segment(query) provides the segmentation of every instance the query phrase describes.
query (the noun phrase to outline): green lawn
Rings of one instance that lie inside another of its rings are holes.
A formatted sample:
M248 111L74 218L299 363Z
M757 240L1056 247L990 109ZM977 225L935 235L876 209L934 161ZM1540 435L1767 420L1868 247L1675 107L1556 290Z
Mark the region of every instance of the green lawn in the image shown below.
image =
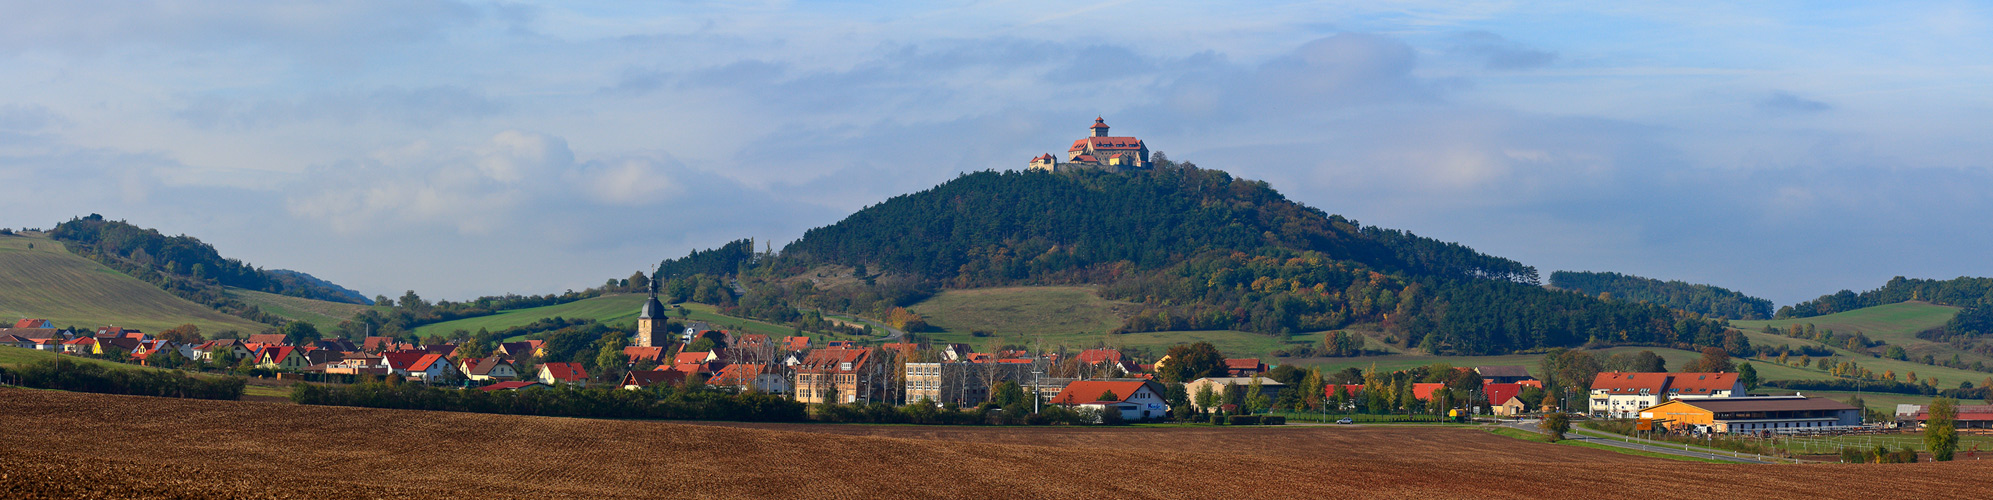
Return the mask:
M1712 463L1735 463L1702 458L1690 457L1654 452L1628 449L1575 440L1568 440L1552 442L1545 434L1504 427L1488 427L1487 431L1495 434L1527 441L1598 449L1622 454L1693 462Z
M966 334L975 330L989 331L1001 336L1041 337L1105 334L1122 323L1121 311L1131 308L1131 303L1101 299L1092 287L1009 287L945 291L909 308L925 317L930 324L949 333Z
M229 288L228 292L230 296L256 306L263 311L293 320L305 321L314 324L322 333L335 330L338 324L372 307L366 305L335 302L287 296L236 288ZM386 312L388 308L375 308Z
M114 325L154 332L189 323L197 325L204 332L234 330L245 333L260 332L268 326L218 312L206 306L176 297L154 286L67 251L60 243L45 238L18 236L0 236L0 319L9 322L21 318L51 319L58 327L75 326L85 328Z
M1921 433L1910 432L1909 433L1875 434L1809 437L1795 437L1785 440L1784 447L1800 454L1838 454L1842 448L1854 448L1868 450L1873 450L1878 446L1885 446L1892 450L1907 448L1928 452ZM1993 452L1993 436L1986 435L1960 434L1955 460L1971 460L1965 457L1966 452L1977 446L1979 458L1985 459L1988 452Z

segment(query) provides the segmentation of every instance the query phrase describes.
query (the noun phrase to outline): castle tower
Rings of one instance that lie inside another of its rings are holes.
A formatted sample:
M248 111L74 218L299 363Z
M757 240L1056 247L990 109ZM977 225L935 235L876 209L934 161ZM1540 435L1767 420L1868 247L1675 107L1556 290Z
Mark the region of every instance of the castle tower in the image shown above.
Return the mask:
M1105 125L1103 117L1097 116L1096 120L1090 128L1091 130L1091 137L1108 137L1109 126Z
M642 308L637 321L637 343L639 347L663 347L667 345L670 333L666 325L666 317L664 305L657 299L658 281L655 275L650 282L649 293L649 298Z

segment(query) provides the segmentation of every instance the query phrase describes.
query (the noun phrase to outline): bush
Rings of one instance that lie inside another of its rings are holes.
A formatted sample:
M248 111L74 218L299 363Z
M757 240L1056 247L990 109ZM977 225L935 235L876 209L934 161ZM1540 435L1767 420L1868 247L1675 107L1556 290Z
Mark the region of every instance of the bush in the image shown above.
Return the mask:
M238 400L244 392L246 380L239 377L196 378L179 371L124 369L110 369L99 363L81 363L65 360L59 354L56 358L43 360L12 371L0 369L0 373L17 380L24 387L98 393L222 400Z
M1261 424L1261 417L1257 415L1233 415L1229 417L1228 423L1231 425L1257 425Z
M1261 420L1261 425L1285 425L1286 421L1286 416L1264 416Z
M1224 425L1224 419L1222 415L1210 415L1208 420L1210 424L1215 425Z

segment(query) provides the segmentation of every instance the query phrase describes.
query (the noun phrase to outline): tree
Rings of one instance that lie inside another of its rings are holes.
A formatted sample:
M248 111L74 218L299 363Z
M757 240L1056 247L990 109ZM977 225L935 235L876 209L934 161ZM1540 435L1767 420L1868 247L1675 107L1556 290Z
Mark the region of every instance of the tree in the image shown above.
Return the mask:
M1122 398L1110 390L1106 390L1095 400L1100 401L1118 401Z
M196 325L190 324L182 324L182 325L169 329L163 331L154 336L160 339L167 340L180 344L197 345L205 340L200 333L199 329Z
M279 330L285 337L286 341L293 345L305 345L313 343L321 339L321 334L313 324L302 321L292 321L283 325Z
M1268 399L1262 392L1263 377L1254 376L1249 384L1242 402L1246 413L1249 414L1257 413L1268 408Z
M1927 450L1931 453L1933 461L1951 461L1958 447L1959 439L1956 428L1957 408L1957 401L1951 398L1940 397L1933 400L1927 411L1927 418L1924 431L1924 438Z
M1755 390L1759 385L1759 377L1755 369L1749 361L1739 364L1737 371L1738 375L1738 381L1744 385L1747 390Z
M990 401L998 406L1007 408L1031 404L1031 399L1017 382L1007 380L997 384L990 389Z
M1221 376L1226 373L1224 357L1211 343L1201 342L1173 346L1166 352L1167 362L1158 369L1158 374L1164 383L1173 382L1184 383L1211 376Z
M628 358L623 351L626 341L619 332L613 332L605 335L600 348L595 358L595 368L597 372L606 376L611 375L625 366Z
M1543 433L1553 441L1560 441L1565 439L1565 433L1570 430L1570 423L1568 415L1562 412L1547 414L1540 425Z
M1692 373L1715 373L1736 372L1737 368L1731 360L1729 352L1721 348L1713 347L1707 347L1702 349L1700 358L1683 367L1683 372Z
M1206 383L1200 386L1196 393L1194 400L1197 406L1203 411L1208 412L1218 405L1220 400L1216 392L1213 388L1213 384Z

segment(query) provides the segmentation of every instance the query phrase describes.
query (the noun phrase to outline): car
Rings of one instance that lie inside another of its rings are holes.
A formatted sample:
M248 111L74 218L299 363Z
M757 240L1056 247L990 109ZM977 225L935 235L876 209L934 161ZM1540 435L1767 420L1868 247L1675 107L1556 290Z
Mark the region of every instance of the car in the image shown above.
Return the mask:
M1354 423L1353 419L1345 417L1337 420L1336 419L1335 423L1340 424L1350 424Z

